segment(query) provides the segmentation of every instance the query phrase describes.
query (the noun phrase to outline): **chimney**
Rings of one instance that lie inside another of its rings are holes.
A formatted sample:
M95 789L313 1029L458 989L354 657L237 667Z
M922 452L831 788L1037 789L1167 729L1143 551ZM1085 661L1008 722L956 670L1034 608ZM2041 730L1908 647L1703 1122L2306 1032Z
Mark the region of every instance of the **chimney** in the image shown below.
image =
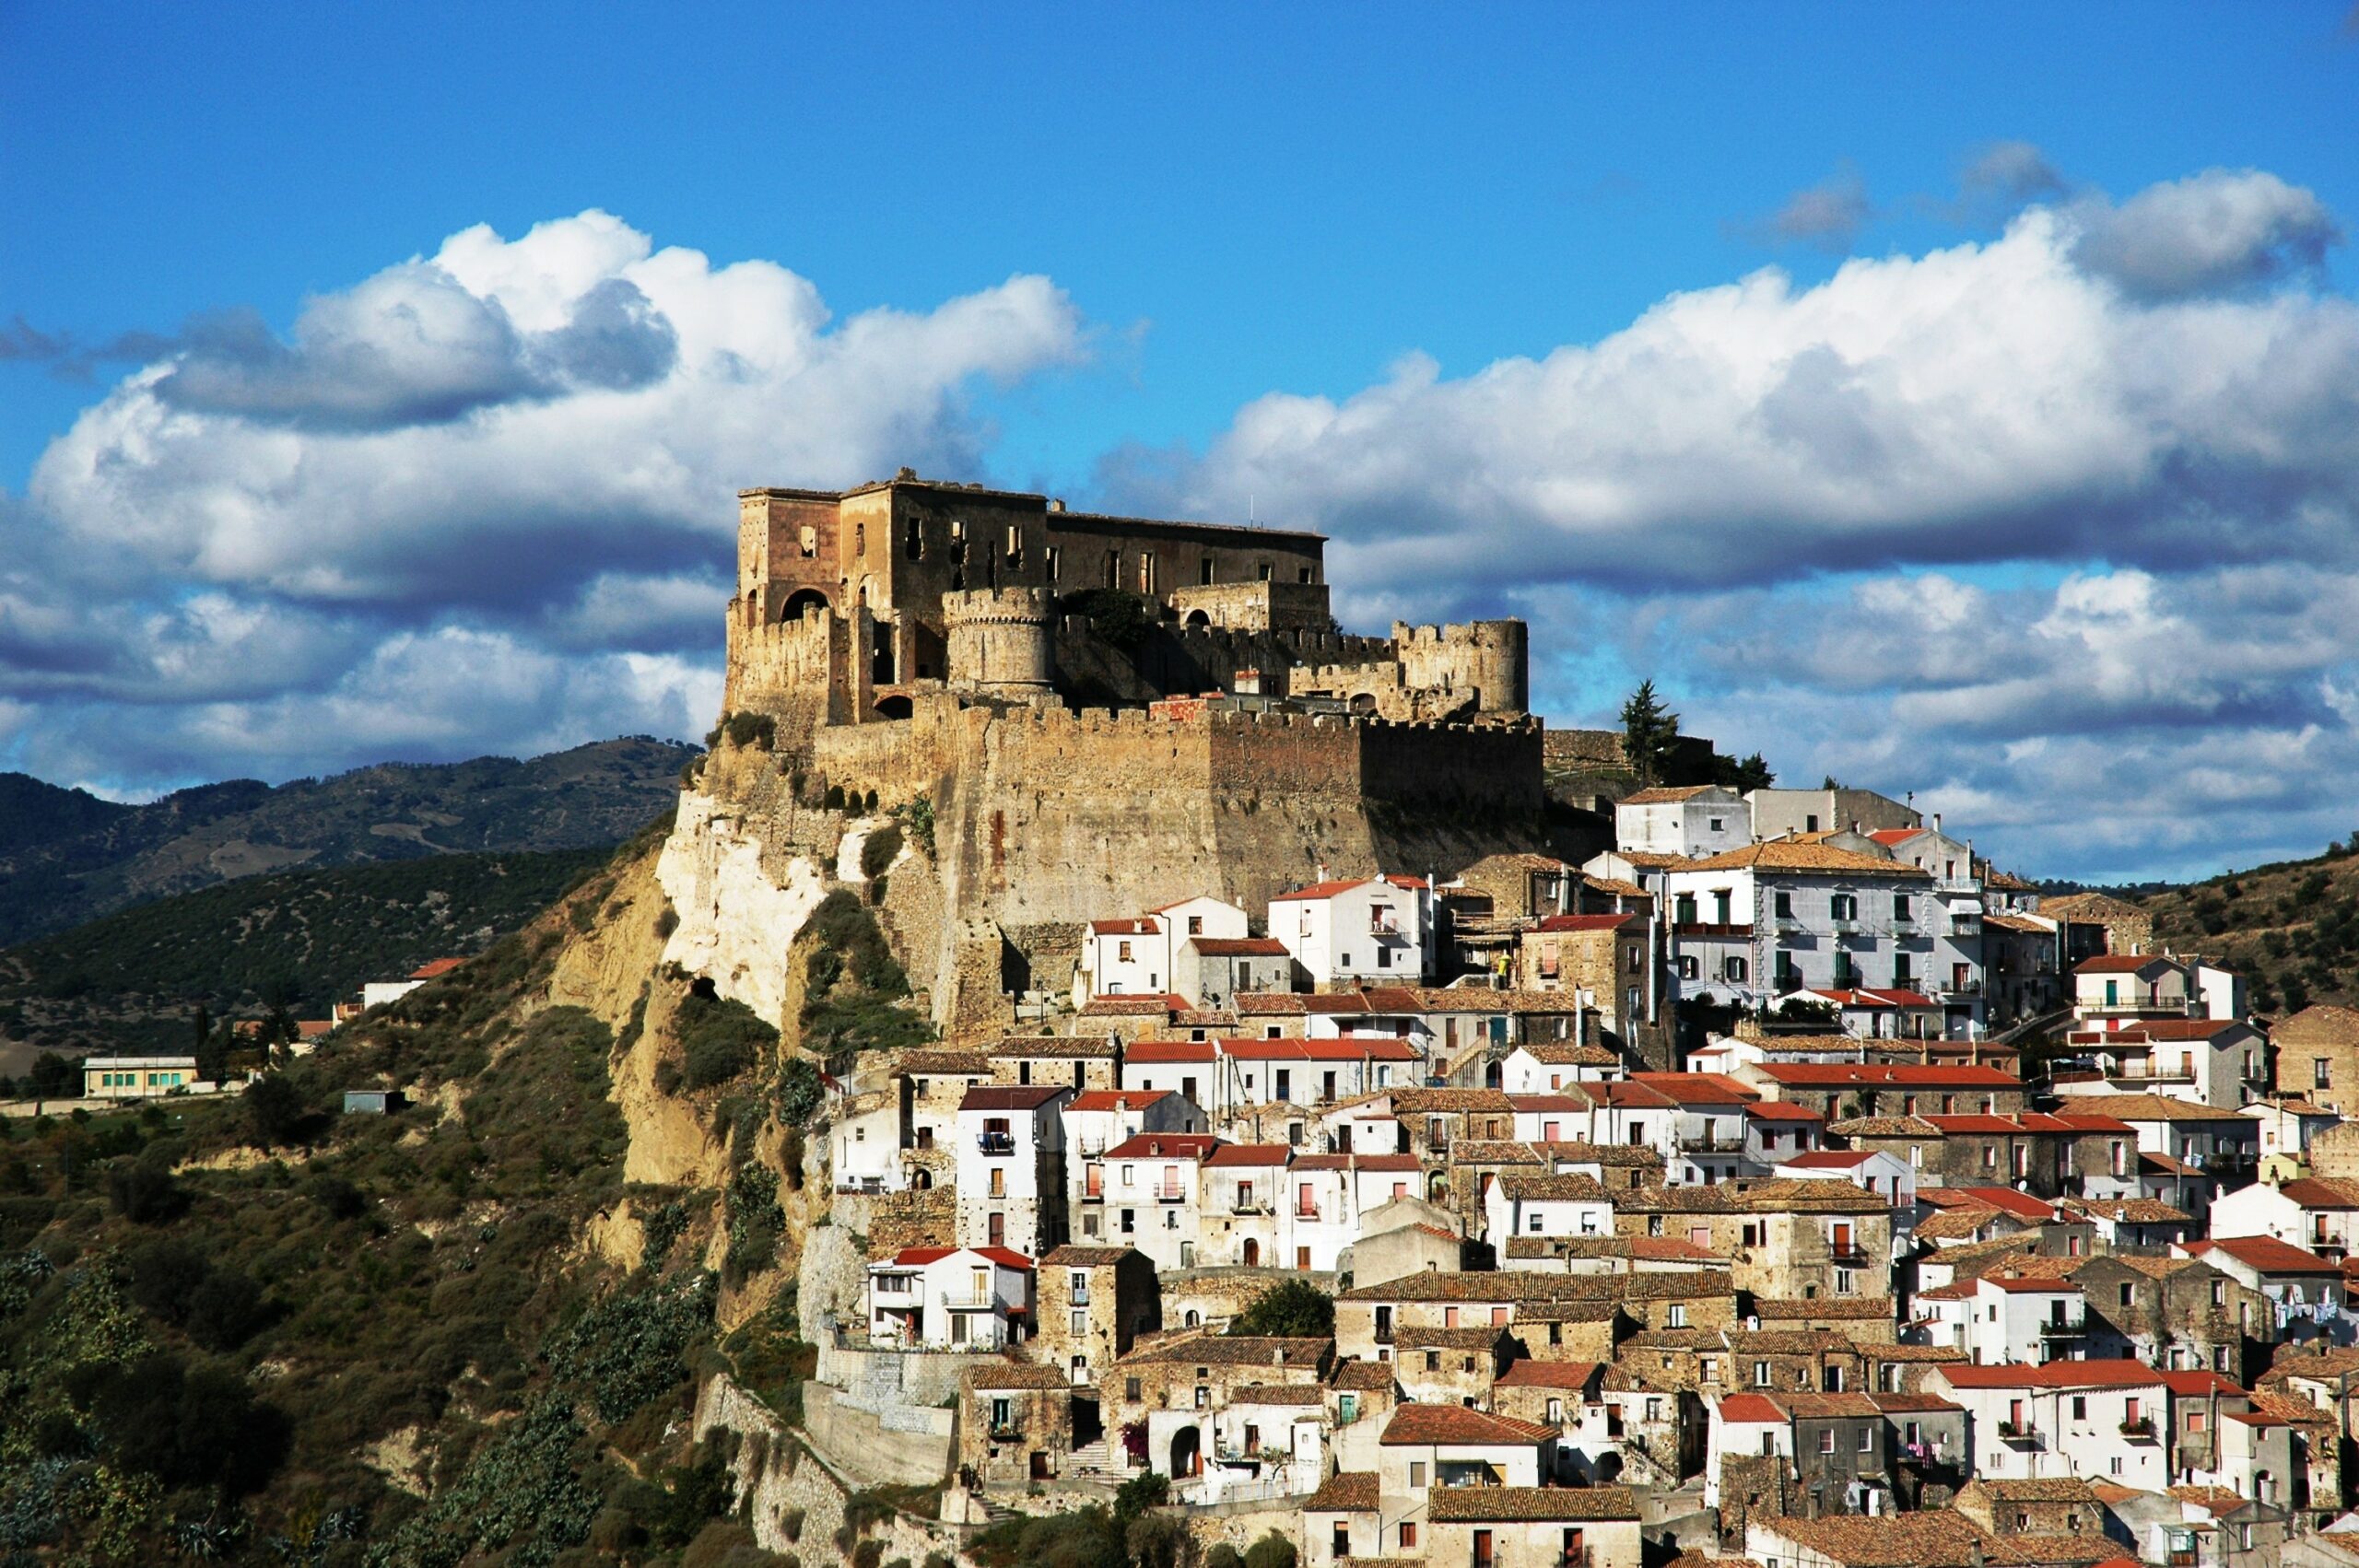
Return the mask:
M1936 811L1933 814L1934 832L1939 833L1942 831L1942 813Z
M1048 501L1047 509L1053 513L1063 513L1066 509L1066 503L1062 497L1052 497Z

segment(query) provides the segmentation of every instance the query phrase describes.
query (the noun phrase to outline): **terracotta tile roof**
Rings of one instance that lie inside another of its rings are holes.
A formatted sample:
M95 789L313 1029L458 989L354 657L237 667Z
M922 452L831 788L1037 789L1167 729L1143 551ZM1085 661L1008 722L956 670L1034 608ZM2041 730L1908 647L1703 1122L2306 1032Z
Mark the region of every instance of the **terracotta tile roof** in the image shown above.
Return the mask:
M2284 1182L2279 1189L2284 1197L2306 1209L2345 1209L2359 1208L2359 1180L2337 1178L2305 1177Z
M1069 1086L982 1084L969 1087L961 1101L960 1111L981 1110L1036 1110L1059 1096L1072 1092Z
M1457 1405L1407 1403L1396 1408L1379 1440L1382 1445L1527 1445L1555 1434L1556 1428Z
M2194 1504L2217 1516L2232 1513L2247 1505L2247 1500L2234 1490L2214 1486L2183 1485L2167 1488L2168 1495L2182 1502Z
M1584 1389L1602 1369L1602 1363L1591 1362L1567 1362L1525 1359L1513 1362L1495 1381L1496 1387L1539 1387L1577 1390Z
M1189 1010L1191 1004L1185 999L1175 994L1148 994L1133 995L1121 994L1096 996L1080 1010L1081 1017L1166 1016Z
M1118 1264L1136 1249L1126 1246L1094 1246L1066 1244L1052 1249L1039 1260L1045 1267L1094 1268Z
M1160 934L1160 927L1156 921L1148 918L1098 919L1089 922L1092 934L1103 936L1137 936Z
M1785 1423L1790 1418L1784 1408L1771 1396L1754 1393L1736 1393L1723 1396L1715 1408L1715 1416L1722 1422L1749 1423Z
M1782 1396L1782 1402L1795 1418L1803 1420L1869 1419L1880 1417L1882 1412L1872 1397L1864 1393L1827 1393L1795 1391Z
M1356 1358L1337 1363L1331 1378L1332 1386L1340 1390L1362 1392L1391 1392L1395 1384L1395 1370L1390 1363L1359 1360Z
M2072 972L2076 975L2139 973L2154 966L2182 967L2173 960L2159 954L2108 954L2095 955L2076 965Z
M1238 1387L1229 1391L1228 1403L1311 1407L1323 1405L1326 1395L1322 1386L1313 1383L1250 1385Z
M1794 1542L1844 1568L1963 1568L1988 1550L1993 1539L1955 1512L1930 1511L1871 1516L1850 1515L1806 1519L1789 1516L1755 1520L1756 1528Z
M1863 1344L1859 1347L1863 1357L1870 1362L1886 1362L1914 1363L1964 1363L1967 1356L1961 1347L1898 1344Z
M1189 943L1196 948L1201 955L1215 957L1251 956L1285 956L1287 951L1281 942L1269 938L1215 938L1198 936L1188 939Z
M1340 879L1310 884L1274 895L1270 902L1325 899L1379 880L1393 886L1407 889L1422 889L1427 884L1420 878L1389 875L1379 878Z
M1508 1113L1514 1108L1507 1094L1500 1090L1471 1088L1405 1088L1392 1092L1392 1104L1397 1114L1444 1114L1471 1111Z
M1720 786L1705 785L1701 786L1673 787L1654 786L1642 789L1622 798L1615 804L1622 806L1637 806L1684 802L1724 788Z
M2101 1534L2035 1533L2004 1533L1992 1543L1988 1562L2023 1565L2026 1568L2068 1568L2071 1565L2089 1565L2109 1561L2120 1555L2120 1546Z
M1963 1413L1964 1408L1956 1403L1932 1395L1921 1394L1880 1394L1871 1396L1881 1413L1891 1415L1955 1412ZM1916 1349L1931 1349L1934 1347L1910 1347ZM1963 1351L1954 1353L1962 1358Z
M992 1071L987 1055L980 1050L911 1050L904 1053L896 1063L895 1071L903 1076L928 1074L989 1076Z
M1780 1086L1802 1088L1886 1087L2024 1090L2024 1081L1992 1067L1975 1064L1957 1065L1846 1062L1764 1063L1756 1070Z
M1104 1157L1108 1159L1155 1159L1200 1161L1223 1145L1217 1138L1209 1134L1166 1132L1136 1134L1109 1150Z
M1396 1345L1402 1349L1427 1350L1492 1350L1508 1332L1506 1326L1486 1325L1462 1328L1402 1327L1396 1330Z
M970 1390L1009 1389L1053 1389L1070 1387L1070 1376L1058 1368L1038 1363L1010 1362L970 1369L965 1374L964 1382Z
M1078 1094L1063 1108L1067 1111L1092 1112L1132 1110L1143 1109L1169 1094L1171 1090L1136 1090L1086 1091Z
M2241 1386L2215 1372L2202 1369L2188 1370L2165 1370L2161 1373L2162 1380L2174 1395L2183 1397L2206 1397L2216 1394L2240 1398L2248 1394Z
M1596 914L1555 915L1543 918L1535 929L1543 933L1612 932L1629 927L1641 927L1640 917L1628 913L1602 913Z
M1743 1113L1748 1118L1765 1122L1795 1123L1824 1122L1824 1114L1809 1107L1784 1102L1762 1102L1745 1106Z
M1787 1298L1755 1298L1755 1315L1765 1322L1794 1320L1804 1321L1890 1321L1895 1316L1895 1305L1889 1297L1833 1298L1814 1299Z
M1692 861L1679 869L1685 871L1754 870L1827 873L1849 872L1873 877L1929 880L1929 873L1919 868L1876 856L1824 844L1809 844L1783 838L1765 841Z
M1332 1339L1234 1336L1201 1333L1181 1335L1134 1347L1131 1353L1120 1358L1120 1363L1251 1365L1313 1370L1332 1352Z
M2149 1094L2109 1094L2074 1096L2076 1108L2083 1114L2105 1116L2124 1121L2201 1121L2246 1122L2241 1111L2221 1109Z
M1290 1146L1284 1144L1223 1145L1213 1150L1204 1163L1210 1169L1244 1166L1263 1167L1286 1165L1292 1153Z
M1003 1037L992 1052L994 1057L1015 1059L1110 1059L1117 1053L1113 1040L1101 1036L1029 1036Z
M2118 1223L2189 1223L2192 1219L2188 1213L2166 1202L2154 1199L2087 1199L2067 1198L2060 1200L2061 1207Z
M2337 1266L2318 1255L2273 1237L2249 1236L2187 1242L2183 1247L2191 1258L2203 1258L2216 1252L2263 1273L2339 1274Z
M1731 1353L1807 1355L1831 1352L1850 1354L1856 1348L1847 1336L1828 1329L1764 1329L1753 1330L1734 1329L1723 1330L1723 1339Z
M1535 1141L1529 1146L1544 1159L1562 1164L1589 1164L1605 1167L1659 1170L1664 1165L1664 1158L1659 1151L1644 1146L1603 1144L1576 1141Z
M1567 1066L1613 1066L1619 1062L1620 1057L1610 1048L1593 1044L1565 1041L1540 1041L1521 1043L1517 1048L1529 1054L1543 1065Z
M1156 1041L1143 1040L1133 1043L1125 1053L1126 1065L1149 1065L1191 1063L1210 1064L1217 1059L1219 1047L1212 1041Z
M1497 1186L1503 1196L1514 1201L1608 1202L1608 1193L1596 1178L1579 1172L1550 1175L1507 1174L1498 1178Z
M1379 1478L1375 1472L1339 1472L1327 1478L1317 1490L1298 1505L1304 1513L1374 1513L1379 1508Z
M1969 1239L1978 1235L1986 1226L2002 1219L1998 1211L1983 1206L1976 1205L1944 1210L1917 1223L1913 1233L1919 1238L1929 1240ZM2014 1222L2007 1221L2012 1228Z
M1630 1073L1630 1081L1643 1085L1680 1104L1743 1104L1755 1102L1762 1098L1758 1091L1728 1075L1710 1072L1644 1072Z
M2163 1381L2159 1370L2131 1360L2095 1359L2081 1361L2060 1361L2036 1365L1947 1366L1940 1374L1955 1388L2004 1388L2019 1387L2065 1389L2126 1387L2158 1385Z
M1308 997L1297 993L1238 992L1231 997L1231 1005L1239 1016L1264 1015L1301 1015L1307 1012Z
M415 980L427 980L435 978L451 972L461 966L466 960L462 957L445 957L428 962L410 972L406 977Z
M1534 1147L1525 1143L1508 1141L1461 1140L1451 1144L1449 1152L1450 1164L1462 1165L1543 1164L1546 1163Z
M1484 1487L1437 1488L1428 1493L1427 1518L1437 1523L1525 1522L1637 1520L1641 1517L1634 1495L1628 1488L1617 1486L1573 1487Z

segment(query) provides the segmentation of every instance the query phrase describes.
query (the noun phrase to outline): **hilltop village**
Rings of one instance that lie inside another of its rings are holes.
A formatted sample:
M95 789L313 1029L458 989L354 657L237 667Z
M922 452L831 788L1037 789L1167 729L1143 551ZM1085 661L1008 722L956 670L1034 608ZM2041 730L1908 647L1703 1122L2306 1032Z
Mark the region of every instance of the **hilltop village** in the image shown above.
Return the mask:
M950 1485L945 1520L1076 1508L1153 1475L1203 1544L1284 1538L1305 1562L1653 1568L1672 1557L1772 1568L2146 1563L2189 1568L2358 1558L2348 1424L2359 1327L2344 1264L2359 1204L2359 1138L2341 1115L2359 1079L2359 1018L2317 1008L2267 1030L2235 973L2156 949L2139 909L2095 895L2048 898L1908 803L1860 790L1656 784L1572 801L1556 781L1579 763L1626 766L1616 734L1549 732L1528 710L1526 629L1514 621L1342 635L1315 534L1074 514L1050 499L917 479L852 490L745 492L722 743L690 787L660 872L679 919L665 957L783 1022L797 983L780 955L827 886L859 886L913 972L937 1040L830 1057L818 1162L833 1220L804 1238L800 1310L820 1350L804 1430L851 1474Z

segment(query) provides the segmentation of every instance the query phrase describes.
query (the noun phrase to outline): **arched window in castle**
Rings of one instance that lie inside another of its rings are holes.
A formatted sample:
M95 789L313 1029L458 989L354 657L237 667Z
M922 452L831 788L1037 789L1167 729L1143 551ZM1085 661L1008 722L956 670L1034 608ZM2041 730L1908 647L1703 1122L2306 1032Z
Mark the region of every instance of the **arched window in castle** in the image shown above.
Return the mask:
M904 543L907 557L912 561L923 560L924 556L924 543L921 519L912 517L906 521L904 528Z
M1111 550L1107 553L1105 587L1118 591L1121 587L1121 554L1119 550Z
M800 529L799 545L801 556L805 559L816 558L817 544L817 532L816 527L805 525Z
M1306 566L1298 568L1298 582L1308 585L1313 582L1313 568Z
M1202 559L1200 567L1200 585L1208 586L1214 585L1215 581L1215 564L1213 556L1207 556Z
M1144 596L1153 597L1156 591L1156 555L1150 551L1143 551L1140 557L1139 579L1139 592Z
M1054 587L1061 579L1061 547L1050 544L1044 551L1044 562L1048 583Z
M1004 556L1006 565L1012 568L1018 568L1023 566L1025 558L1024 538L1019 525L1009 524L1005 531Z
M855 526L855 554L864 559L865 554L865 521L856 521Z
M1258 573L1259 581L1267 582L1273 580L1273 564L1269 562L1263 562L1259 565Z

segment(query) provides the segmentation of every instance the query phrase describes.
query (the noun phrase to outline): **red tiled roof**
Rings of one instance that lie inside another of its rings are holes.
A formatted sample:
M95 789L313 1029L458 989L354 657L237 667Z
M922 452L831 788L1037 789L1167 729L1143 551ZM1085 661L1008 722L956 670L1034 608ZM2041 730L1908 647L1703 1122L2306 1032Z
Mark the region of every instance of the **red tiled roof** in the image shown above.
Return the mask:
M1632 1072L1629 1079L1679 1104L1743 1104L1759 1101L1759 1092L1725 1074L1709 1072Z
M2318 1255L2273 1237L2249 1236L2195 1241L2184 1244L2184 1250L2191 1257L2202 1258L2215 1250L2254 1270L2268 1273L2339 1274L2337 1266Z
M1780 1102L1763 1102L1744 1106L1743 1114L1749 1118L1765 1121L1790 1122L1823 1122L1825 1118L1821 1113L1806 1107Z
M1549 933L1612 930L1639 924L1639 918L1633 914L1584 914L1550 916L1543 919L1536 928L1540 932Z
M1220 1144L1220 1140L1209 1134L1168 1133L1139 1133L1109 1150L1105 1157L1110 1159L1133 1159L1152 1158L1200 1160Z
M1199 936L1189 940L1202 955L1217 957L1233 956L1285 956L1287 951L1282 942L1271 938L1211 938Z
M1331 881L1311 884L1275 895L1270 902L1279 902L1323 899L1365 885L1376 878L1361 878ZM1406 889L1423 888L1426 884L1424 879L1390 875L1380 879L1389 884Z
M430 961L411 971L407 978L420 980L431 979L454 970L466 961L462 957L446 957Z
M1180 1063L1211 1063L1217 1058L1217 1048L1212 1041L1137 1041L1128 1047L1124 1053L1125 1064L1147 1065Z
M1785 1422L1788 1419L1786 1412L1771 1398L1766 1395L1740 1393L1722 1397L1717 1409L1719 1420L1731 1422Z
M1160 927L1154 919L1147 918L1103 919L1090 921L1092 934L1102 936L1138 936L1160 934Z
M1060 1095L1071 1093L1070 1086L977 1084L969 1087L961 1102L960 1110L1035 1110Z
M1416 1049L1394 1036L1346 1036L1334 1038L1307 1038L1299 1037L1225 1039L1217 1042L1221 1054L1237 1059L1348 1061L1371 1060L1397 1062L1419 1060Z
M1763 1065L1757 1070L1778 1084L1797 1087L1910 1086L1940 1088L1980 1088L2023 1090L2023 1080L1993 1068L1976 1064L1948 1065L1852 1063L1773 1063Z
M1258 1145L1223 1145L1214 1150L1205 1163L1210 1167L1258 1166L1285 1166L1288 1162L1293 1150L1286 1144L1262 1144Z
M2161 1373L2162 1379L2173 1394L2183 1397L2207 1396L2215 1394L2248 1398L2248 1391L2231 1380L2215 1372L2208 1370L2165 1370Z
M2020 1387L2057 1388L2104 1387L2129 1387L2161 1384L2163 1375L2156 1369L2136 1361L2120 1359L2051 1362L2037 1366L2007 1364L1985 1366L1943 1363L1934 1370L1954 1388L2001 1388Z
M903 1267L921 1267L963 1251L968 1251L1000 1265L1026 1271L1032 1271L1035 1264L1028 1257L1002 1246L986 1246L969 1248L952 1246L933 1246L903 1248L891 1258L893 1264Z
M2056 1218L2055 1207L2047 1201L2007 1187L1992 1186L1976 1186L1949 1189L1966 1199L1983 1204L2035 1221L2047 1222Z
M2284 1182L2279 1189L2284 1197L2304 1208L2321 1209L2343 1209L2359 1208L2359 1181L2309 1177Z
M1494 1387L1548 1387L1563 1389L1583 1389L1601 1368L1600 1363L1572 1361L1563 1362L1526 1359L1514 1362L1495 1379Z
M1078 1095L1064 1108L1070 1111L1112 1111L1143 1109L1172 1093L1167 1090L1086 1091Z
M1414 1403L1402 1405L1394 1412L1379 1441L1384 1445L1528 1445L1556 1434L1556 1428L1456 1405Z
M1814 1169L1847 1170L1855 1168L1873 1157L1874 1151L1830 1151L1811 1152L1789 1156L1778 1163L1784 1166Z
M2157 954L2101 954L2085 960L2074 968L2073 974L2136 973L2154 965L2176 966L2173 961Z

